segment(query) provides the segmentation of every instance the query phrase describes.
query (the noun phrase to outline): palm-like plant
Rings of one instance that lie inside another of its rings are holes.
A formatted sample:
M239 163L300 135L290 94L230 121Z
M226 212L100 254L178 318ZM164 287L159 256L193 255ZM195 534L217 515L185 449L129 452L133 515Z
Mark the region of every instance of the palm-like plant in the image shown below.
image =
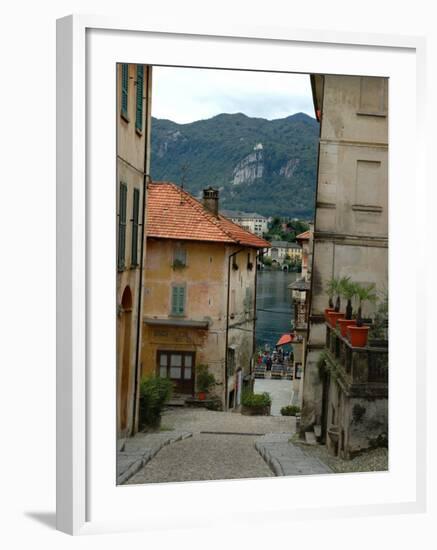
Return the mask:
M370 302L374 303L377 299L377 295L375 291L375 284L373 283L366 286L358 284L355 284L356 288L355 294L359 302L358 306L357 321L357 326L361 327L363 325L362 314L362 307L365 302Z
M340 279L336 278L331 278L328 282L326 286L326 292L329 298L329 308L334 308L337 313L340 309ZM333 300L334 296L336 297L335 306Z
M357 284L351 281L350 282L350 277L343 277L340 282L341 289L340 290L341 295L346 301L347 299L347 304L345 312L345 319L352 319L353 312L352 307L352 299L356 296L357 292Z

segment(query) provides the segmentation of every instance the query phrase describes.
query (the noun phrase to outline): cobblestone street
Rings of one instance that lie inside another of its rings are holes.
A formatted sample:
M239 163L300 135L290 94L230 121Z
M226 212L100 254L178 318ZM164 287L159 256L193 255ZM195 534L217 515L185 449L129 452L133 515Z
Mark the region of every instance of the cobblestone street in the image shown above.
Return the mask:
M255 447L255 443L263 434L270 433L290 434L295 432L295 419L291 417L244 416L238 413L210 411L203 409L176 408L165 411L162 420L162 429L192 432L192 437L171 444L165 447L136 474L128 480L129 484L199 480L273 477L275 475Z

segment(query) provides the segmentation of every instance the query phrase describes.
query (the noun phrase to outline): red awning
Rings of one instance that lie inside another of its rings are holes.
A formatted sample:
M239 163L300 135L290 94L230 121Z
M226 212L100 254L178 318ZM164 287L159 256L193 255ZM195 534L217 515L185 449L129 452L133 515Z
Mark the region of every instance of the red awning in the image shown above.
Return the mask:
M288 333L286 333L281 336L276 345L279 346L285 345L291 343L294 339L294 335L292 335Z

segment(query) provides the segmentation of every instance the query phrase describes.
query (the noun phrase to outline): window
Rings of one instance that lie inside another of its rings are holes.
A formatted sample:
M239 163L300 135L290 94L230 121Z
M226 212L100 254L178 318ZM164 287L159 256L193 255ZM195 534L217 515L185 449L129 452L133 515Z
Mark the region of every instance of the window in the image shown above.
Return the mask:
M180 244L176 244L174 249L173 258L173 266L176 267L185 267L186 265L186 249L181 245Z
M139 189L134 188L133 203L132 226L132 239L131 262L131 266L138 266L138 239L139 217L139 209L140 193Z
M128 64L122 64L121 73L121 113L126 119L128 115L128 85L129 81L128 70Z
M118 226L118 270L120 271L124 270L125 266L125 253L126 231L126 218L127 196L127 187L125 183L120 183L119 196L119 203Z
M136 119L135 126L137 130L142 131L143 127L143 101L144 65L137 65L136 93Z
M185 285L176 285L172 287L171 308L171 315L183 316L185 313L185 299L186 289Z
M245 298L244 302L245 310L246 312L250 313L252 308L253 303L252 294L252 288L248 286L247 286L245 290Z
M233 319L235 315L236 311L236 290L234 289L231 290L230 301L230 310L229 315L230 313L230 318Z
M360 77L360 104L358 114L365 115L386 116L387 112L387 84L388 82L386 78L378 77L366 77Z
M227 371L228 377L231 377L235 372L236 361L235 354L235 347L231 345L228 349L228 358Z
M174 351L158 351L157 373L158 372L160 378L168 378L172 380L175 385L175 391L183 393L192 393L194 389L194 360L195 356L194 352Z

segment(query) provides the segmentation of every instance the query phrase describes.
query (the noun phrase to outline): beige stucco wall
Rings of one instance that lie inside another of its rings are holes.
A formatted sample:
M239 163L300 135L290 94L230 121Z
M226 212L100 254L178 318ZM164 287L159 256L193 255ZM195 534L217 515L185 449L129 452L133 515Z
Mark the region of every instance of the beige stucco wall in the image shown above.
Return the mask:
M202 242L179 241L148 238L147 243L147 253L143 307L143 316L147 318L171 319L171 289L173 284L184 284L186 288L185 314L181 319L210 322L207 330L198 328L151 326L143 325L142 358L142 374L157 374L157 350L181 350L195 352L195 364L207 364L217 381L215 392L225 404L226 317L227 311L228 259L230 254L240 249L235 246L226 246L222 244ZM243 249L234 259L239 269L230 271L230 311L228 341L228 346L235 346L236 370L241 367L245 372L249 372L253 345L253 315L245 311L246 286L251 286L253 298L255 293L255 250ZM173 268L174 247L182 245L186 251L186 268ZM228 378L228 393L235 387L235 375ZM252 270L247 269L248 253L254 266Z
M140 276L140 266L135 267L131 266L132 238L132 229L133 195L134 189L138 189L140 194L139 224L143 223L143 187L144 171L147 171L150 159L150 148L145 152L146 132L150 133L151 69L144 65L144 79L143 132L139 133L135 128L135 118L136 88L134 84L136 75L136 65L129 65L128 110L128 121L121 116L121 64L117 64L117 108L116 112L117 126L117 165L116 183L117 225L118 223L120 182L126 183L127 189L125 267L123 271L117 271L116 279L117 335L117 432L120 437L135 430L134 424L135 364L137 337L137 321L140 314L138 299ZM120 421L122 363L123 347L127 344L124 340L124 314L121 307L123 294L128 286L132 296L132 312L130 316L131 326L129 348L129 361L127 407L128 412L126 429L122 429ZM141 249L141 224L139 230L137 255L140 262ZM118 247L118 231L116 237Z
M314 78L316 93L315 99L316 109L322 111L313 253L310 325L307 357L304 376L302 430L321 419L321 385L316 364L325 340L323 311L329 305L325 290L327 282L333 277L349 276L354 281L366 284L374 282L379 293L388 289L388 117L387 104L388 80L383 78L340 76L326 76ZM365 305L363 312L364 316L373 314L375 306Z
M239 251L234 257L234 262L238 267L237 271L231 268L230 275L230 289L235 291L235 309L229 313L234 313L234 318L229 319L228 347L235 346L236 364L235 373L228 378L228 393L234 390L236 399L236 381L238 368L242 370L243 375L248 375L251 371L251 364L253 356L254 340L254 327L256 282L256 250L248 248L228 247L227 255ZM250 288L250 299L246 301L246 288ZM248 269L248 262L253 264L252 270Z

